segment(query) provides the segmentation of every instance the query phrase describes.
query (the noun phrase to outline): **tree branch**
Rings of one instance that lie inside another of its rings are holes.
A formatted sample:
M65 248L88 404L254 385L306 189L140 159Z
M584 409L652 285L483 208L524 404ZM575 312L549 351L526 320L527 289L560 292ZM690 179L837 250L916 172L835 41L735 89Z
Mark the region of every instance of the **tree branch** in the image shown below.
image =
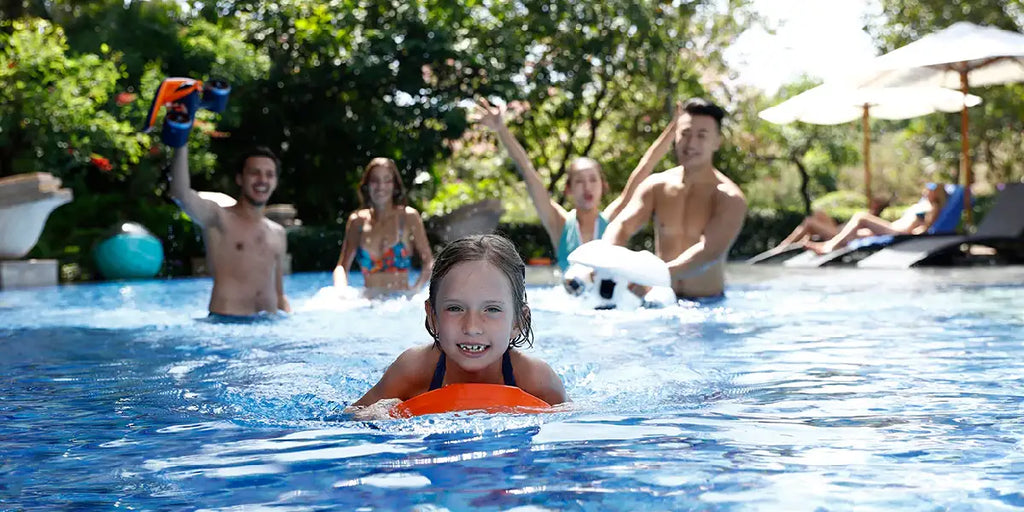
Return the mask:
M600 88L593 102L591 112L588 121L591 130L589 138L584 148L580 153L581 156L588 156L596 141L598 128L606 117L599 114L603 111L600 107L600 104L609 91L607 79L602 72L601 79Z
M567 125L570 129L565 142L562 148L562 158L557 170L552 173L548 186L549 192L557 196L557 201L561 203L564 199L564 193L556 193L555 186L556 182L564 176L567 170L569 158L573 151L573 133L572 128L575 124L579 111L573 108L572 115L568 121Z
M797 168L800 174L801 179L800 192L804 208L805 215L811 215L812 211L811 206L811 200L809 196L809 175L806 168L801 159L798 155L805 153L806 151L795 150L787 156L771 155L760 155L754 154L753 156L756 161L768 162L772 162L781 160L793 163Z

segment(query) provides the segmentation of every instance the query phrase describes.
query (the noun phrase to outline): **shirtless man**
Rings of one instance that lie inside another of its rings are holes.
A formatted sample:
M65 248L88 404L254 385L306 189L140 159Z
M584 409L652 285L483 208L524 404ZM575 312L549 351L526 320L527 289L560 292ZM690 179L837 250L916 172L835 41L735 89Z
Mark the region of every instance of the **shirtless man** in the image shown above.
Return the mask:
M747 208L744 196L737 185L713 167L713 157L721 143L721 122L725 114L721 108L703 99L692 99L682 105L676 122L675 149L678 166L662 173L652 175L643 181L625 210L609 225L602 238L616 245L622 245L653 216L655 221L655 252L669 267L673 288L678 298L693 299L719 297L724 295L724 264L727 253L742 227ZM632 285L634 292L642 292Z
M284 227L264 217L264 207L277 185L280 162L268 148L255 148L243 155L236 171L235 181L240 188L240 197L235 205L225 208L212 201L202 198L190 186L187 146L175 148L172 160L171 195L192 220L201 226L206 250L206 259L214 282L209 308L211 315L246 317L262 312L276 313L279 309L290 313L290 307L283 290L283 261L286 253L287 243Z

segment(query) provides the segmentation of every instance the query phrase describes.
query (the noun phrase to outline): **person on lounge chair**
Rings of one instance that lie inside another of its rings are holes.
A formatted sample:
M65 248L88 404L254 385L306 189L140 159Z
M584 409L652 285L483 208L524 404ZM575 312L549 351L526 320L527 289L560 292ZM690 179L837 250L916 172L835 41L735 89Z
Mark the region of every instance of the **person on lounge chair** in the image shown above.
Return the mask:
M831 239L838 234L842 226L822 210L814 210L811 215L805 217L803 221L785 238L777 245L765 254L780 253L790 249L795 244L803 244L809 241ZM871 206L868 213L873 216L879 216L883 210L889 206L891 199L876 197L871 199Z
M912 206L896 221L891 222L865 212L856 213L831 239L823 242L805 241L804 246L820 255L826 254L846 245L852 240L879 235L910 234L915 235L925 233L937 219L947 200L947 196L944 186L929 183L922 191L922 200Z

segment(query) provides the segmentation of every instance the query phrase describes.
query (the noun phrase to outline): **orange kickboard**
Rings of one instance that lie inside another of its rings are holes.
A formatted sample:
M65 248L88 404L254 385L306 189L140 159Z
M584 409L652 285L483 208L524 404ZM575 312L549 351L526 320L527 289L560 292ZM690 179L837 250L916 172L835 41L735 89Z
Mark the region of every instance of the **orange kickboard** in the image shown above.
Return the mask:
M534 413L549 412L551 408L549 404L517 387L494 384L451 384L404 401L392 407L390 412L393 417L406 418L416 416L461 411L480 411L488 413Z

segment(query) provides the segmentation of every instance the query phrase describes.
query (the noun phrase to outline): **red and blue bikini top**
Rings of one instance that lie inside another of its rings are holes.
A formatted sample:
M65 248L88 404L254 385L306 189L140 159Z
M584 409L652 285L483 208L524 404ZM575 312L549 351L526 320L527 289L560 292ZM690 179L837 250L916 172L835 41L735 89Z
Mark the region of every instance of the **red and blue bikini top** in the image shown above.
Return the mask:
M398 241L392 246L386 249L378 258L373 258L363 247L361 243L356 252L356 259L364 275L386 272L390 273L408 271L411 267L411 261L409 251L402 240L403 226L404 222L400 222L398 233Z

